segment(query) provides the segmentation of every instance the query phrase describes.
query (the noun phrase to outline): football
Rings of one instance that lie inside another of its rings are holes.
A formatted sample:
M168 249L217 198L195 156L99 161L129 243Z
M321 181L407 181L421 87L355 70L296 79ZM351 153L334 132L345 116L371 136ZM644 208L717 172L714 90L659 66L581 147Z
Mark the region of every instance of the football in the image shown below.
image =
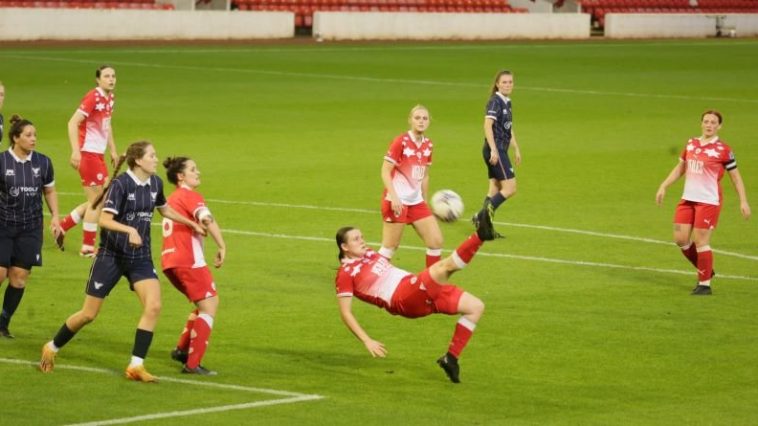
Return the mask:
M464 205L461 197L455 192L448 189L444 189L433 194L431 201L432 212L436 217L445 222L453 222L462 216L464 209Z

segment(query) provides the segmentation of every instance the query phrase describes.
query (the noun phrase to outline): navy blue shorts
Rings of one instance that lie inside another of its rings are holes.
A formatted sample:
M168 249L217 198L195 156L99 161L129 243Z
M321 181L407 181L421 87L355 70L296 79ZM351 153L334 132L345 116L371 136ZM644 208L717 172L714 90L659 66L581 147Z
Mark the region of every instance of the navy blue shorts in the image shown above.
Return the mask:
M95 297L103 299L107 296L116 285L122 276L126 277L130 284L130 289L134 290L133 285L137 282L148 279L158 279L158 277L151 258L145 258L132 260L120 258L111 254L104 254L102 248L96 256L92 264L88 281L86 287L86 294Z
M491 150L488 144L485 144L483 151L483 155L484 161L488 169L488 177L491 179L496 179L500 181L505 180L512 179L516 176L510 160L505 150L498 149L499 161L497 165L491 165L489 162Z
M0 267L8 268L12 266L21 268L27 270L31 270L33 266L42 266L41 250L43 241L43 236L42 227L26 230L4 227L0 227Z

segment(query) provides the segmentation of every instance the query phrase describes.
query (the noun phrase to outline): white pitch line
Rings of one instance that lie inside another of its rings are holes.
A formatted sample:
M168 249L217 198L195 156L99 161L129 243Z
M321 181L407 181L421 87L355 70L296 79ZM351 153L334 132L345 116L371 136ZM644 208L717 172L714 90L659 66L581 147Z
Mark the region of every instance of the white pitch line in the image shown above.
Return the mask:
M487 85L479 83L452 82L433 80L398 79L319 73L311 73L242 68L179 65L172 65L123 61L112 61L108 63L117 66L128 66L148 68L170 69L190 71L215 72L227 72L276 76L364 82L399 84L424 85L450 87L481 88ZM568 93L580 95L635 97L662 99L672 99L694 101L752 103L758 103L758 99L693 96L669 94L601 91L583 89L536 87L532 87L520 85L518 90L528 90L552 93ZM10 58L15 59L95 64L101 64L100 60L76 59L46 56L16 55L1 55Z
M605 233L594 231L555 227L543 225L524 224L508 222L493 222L497 225L501 225L544 230L585 235L613 239L619 239L661 245L673 245L674 243L670 241L665 241L642 237L629 236L620 234ZM220 204L245 205L265 207L274 207L316 210L348 212L372 214L379 214L378 210L354 208L332 207L327 207L312 205L279 203L248 201L236 201L216 199L205 199L209 202ZM749 255L717 249L711 250L718 254L750 260L758 260L758 256ZM58 195L73 196L80 196L80 193L59 192Z
M580 261L550 258L534 256L519 255L499 253L491 253L480 251L476 254L479 256L505 258L541 262L572 265L577 266L584 266L631 270L636 271L644 271L685 275L692 275L693 271L657 268L642 266L634 266L588 261ZM334 243L334 238L301 236L276 233L272 233L227 229L222 230L227 234L233 234L271 238L289 239L296 240L325 242ZM737 275L719 274L718 278L752 281L758 282L758 277ZM401 245L402 248L420 251L426 251L427 247ZM367 242L367 244L374 246L379 246L378 242Z
M305 395L298 397L292 397L283 399L269 400L204 408L151 414L100 421L70 424L66 426L99 426L130 423L152 420L176 417L182 417L237 410L301 402L313 400L322 399L322 397L315 395Z
M159 381L206 387L218 388L228 390L284 396L286 398L270 399L245 403L159 413L73 424L67 426L93 426L131 423L141 421L187 416L252 408L293 403L323 399L323 395L307 394L263 388L249 387L238 385L162 377L158 377ZM61 364L56 364L55 369L64 369L112 375L120 375L116 371L100 368L95 368ZM35 366L40 364L36 361L32 361L4 358L0 358L0 363Z

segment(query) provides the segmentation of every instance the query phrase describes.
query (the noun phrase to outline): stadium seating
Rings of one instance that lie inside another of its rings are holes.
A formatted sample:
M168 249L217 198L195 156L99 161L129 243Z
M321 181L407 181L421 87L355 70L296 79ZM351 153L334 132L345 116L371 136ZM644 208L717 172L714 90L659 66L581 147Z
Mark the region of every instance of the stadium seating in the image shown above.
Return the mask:
M291 11L295 13L295 27L311 27L314 11L349 11L372 12L427 12L450 13L525 13L526 9L511 7L506 0L232 0L232 7L243 11L276 10Z
M173 4L160 4L153 0L127 0L111 1L89 0L70 0L48 1L14 0L0 0L0 8L7 7L38 8L64 8L87 9L135 9L158 10L174 10Z
M609 13L694 13L713 14L736 13L758 13L758 0L578 0L583 12L588 13L592 16L593 24L598 27L604 27L604 16Z

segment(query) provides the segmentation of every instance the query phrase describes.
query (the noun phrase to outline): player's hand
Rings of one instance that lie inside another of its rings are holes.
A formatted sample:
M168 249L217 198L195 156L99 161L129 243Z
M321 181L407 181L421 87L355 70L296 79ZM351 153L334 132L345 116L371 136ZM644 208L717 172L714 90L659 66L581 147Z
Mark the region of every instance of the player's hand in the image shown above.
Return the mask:
M64 233L64 232L60 225L60 221L58 217L53 217L51 220L50 227L53 237L57 239L60 234Z
M390 201L393 213L397 217L401 216L404 207L397 196L394 196L390 195Z
M193 221L194 222L191 222L192 229L193 227L194 232L202 236L206 236L207 232L206 228L199 224Z
M143 242L141 237L136 229L130 227L130 229L128 233L129 239L129 244L133 247L137 248L142 246Z
M522 159L521 155L520 150L516 149L514 152L514 158L516 167L517 166L521 164Z
M70 164L74 169L78 170L81 160L81 153L78 151L74 151L71 156L70 159Z
M214 261L214 265L216 268L220 268L224 262L225 258L225 248L218 248Z
M740 208L742 215L743 216L745 220L749 219L751 215L751 211L750 207L746 202L742 203L741 202Z
M387 352L386 348L385 348L383 343L370 339L364 343L369 352L371 353L372 357L377 358L375 357L383 358L386 356Z
M114 152L110 152L111 162L111 166L115 168L116 164L118 163L119 157L118 153Z
M496 150L492 150L494 151L491 151L489 162L492 165L497 165L499 162L499 156Z
M662 187L660 187L657 192L656 195L656 202L658 206L662 205L664 197L665 197L665 189Z

